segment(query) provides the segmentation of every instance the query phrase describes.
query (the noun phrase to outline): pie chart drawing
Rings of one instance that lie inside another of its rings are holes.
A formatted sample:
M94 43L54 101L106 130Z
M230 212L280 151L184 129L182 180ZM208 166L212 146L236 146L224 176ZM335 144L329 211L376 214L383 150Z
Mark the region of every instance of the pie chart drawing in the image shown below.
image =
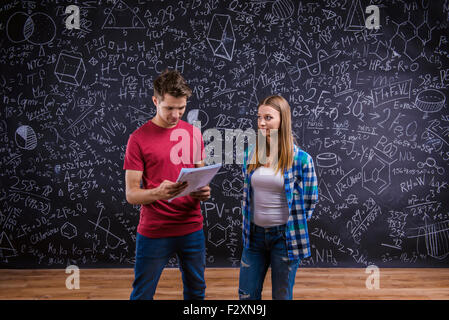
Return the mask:
M18 147L22 149L29 150L33 150L37 145L37 137L35 131L31 127L27 125L23 125L18 128L15 133L15 140Z
M198 120L203 128L207 125L209 121L209 117L205 111L198 109L194 109L190 111L189 112L187 116L187 122L193 125L193 123Z

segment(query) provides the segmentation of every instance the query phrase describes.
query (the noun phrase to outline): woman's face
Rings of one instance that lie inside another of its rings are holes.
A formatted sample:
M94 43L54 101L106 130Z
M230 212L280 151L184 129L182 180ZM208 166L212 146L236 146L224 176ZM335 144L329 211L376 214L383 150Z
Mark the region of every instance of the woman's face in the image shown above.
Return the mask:
M261 105L258 110L258 115L257 113L258 121L258 127L262 132L262 134L268 138L270 137L269 129L279 129L281 122L281 115L279 111L270 106L266 105Z

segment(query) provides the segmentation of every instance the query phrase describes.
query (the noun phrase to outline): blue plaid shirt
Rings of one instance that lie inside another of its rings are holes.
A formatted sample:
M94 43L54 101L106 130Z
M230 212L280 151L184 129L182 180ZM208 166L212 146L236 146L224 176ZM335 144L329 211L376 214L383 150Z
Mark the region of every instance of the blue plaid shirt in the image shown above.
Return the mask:
M294 144L294 161L293 166L289 169L284 171L284 183L286 196L289 209L289 217L287 222L286 235L286 239L289 259L293 260L306 258L311 255L310 245L307 224L307 222L311 217L318 200L318 186L312 157L307 153ZM253 220L250 203L251 203L251 178L254 171L247 173L248 153L255 149L255 146L251 146L245 150L243 167L244 189L242 204L243 228L243 244L245 248L249 247L250 237L250 225Z

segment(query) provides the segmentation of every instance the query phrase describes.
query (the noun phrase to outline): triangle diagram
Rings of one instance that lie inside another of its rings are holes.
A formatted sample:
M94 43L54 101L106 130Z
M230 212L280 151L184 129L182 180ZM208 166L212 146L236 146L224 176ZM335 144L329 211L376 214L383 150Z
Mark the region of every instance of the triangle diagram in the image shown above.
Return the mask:
M140 29L145 28L144 24L142 21L135 13L127 4L120 0L115 3L115 5L110 11L103 24L102 29Z
M311 54L310 50L301 36L298 36L298 38L294 46L297 50L303 53L309 57L312 58L312 54Z
M320 197L322 197L328 200L333 203L335 203L335 202L323 178L321 178L320 181L318 188L319 190Z
M220 43L219 47L214 51L214 54L220 57L222 57L226 59L230 60L229 54L228 53L225 48L224 43Z
M336 17L336 13L330 10L324 9L322 9L322 11L326 18L326 20L332 19L332 18Z
M7 257L15 255L16 251L13 247L5 232L3 232L0 236L0 257Z
M45 56L45 51L42 45L40 46L39 55L40 57Z
M361 0L355 0L357 1L353 1L348 14L345 25L345 31L360 31L364 29L365 27L365 13L362 8L360 1Z

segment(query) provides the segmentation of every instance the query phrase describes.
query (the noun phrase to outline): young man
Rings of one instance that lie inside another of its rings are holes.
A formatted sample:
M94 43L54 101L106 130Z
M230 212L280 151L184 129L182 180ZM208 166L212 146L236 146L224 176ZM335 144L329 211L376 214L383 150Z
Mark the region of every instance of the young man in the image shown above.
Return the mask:
M188 196L178 197L170 202L166 201L181 193L186 187L186 183L175 183L181 169L204 166L204 144L200 130L181 119L186 109L187 98L193 93L179 71L164 71L154 82L154 92L153 101L157 110L156 116L136 130L129 136L124 163L126 186L126 198L129 204L141 204L139 224L137 230L135 276L130 300L153 298L160 276L169 258L176 252L179 262L184 288L184 299L204 299L206 286L204 278L205 260L205 242L203 230L203 218L200 207L200 202L210 198L210 187L206 186Z

